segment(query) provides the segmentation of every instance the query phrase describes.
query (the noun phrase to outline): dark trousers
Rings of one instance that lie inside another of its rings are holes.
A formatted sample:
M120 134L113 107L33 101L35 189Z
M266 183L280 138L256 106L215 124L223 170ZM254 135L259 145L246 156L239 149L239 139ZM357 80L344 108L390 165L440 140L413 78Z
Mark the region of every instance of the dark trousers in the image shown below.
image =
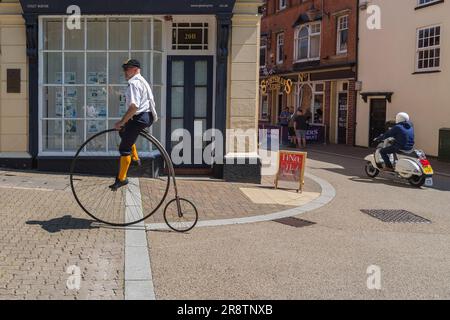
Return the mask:
M122 156L127 156L131 155L131 151L132 145L136 143L140 132L146 128L150 127L153 123L153 115L149 112L145 112L135 116L130 120L129 120L121 131L118 132L121 138L121 142L119 147L119 151Z
M281 124L280 127L281 142L283 145L287 145L289 141L288 136L288 125Z
M393 145L383 148L380 150L380 154L382 157L386 166L386 167L393 168L393 165L390 160L389 156L390 154L394 154L400 151L401 150L399 146L395 145Z

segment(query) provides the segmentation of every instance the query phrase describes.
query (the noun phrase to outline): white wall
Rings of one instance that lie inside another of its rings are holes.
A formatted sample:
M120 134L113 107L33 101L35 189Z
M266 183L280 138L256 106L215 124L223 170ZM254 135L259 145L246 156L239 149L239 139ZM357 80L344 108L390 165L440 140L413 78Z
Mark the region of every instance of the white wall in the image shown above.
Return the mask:
M416 135L416 145L430 155L437 156L439 128L450 127L450 1L416 10L417 0L397 0L393 1L379 0L370 0L369 5L378 5L381 9L382 30L369 30L366 25L368 14L364 11L360 11L359 71L357 76L362 83L362 92L394 92L391 103L387 104L387 120L392 120L398 112L404 111L409 113L415 125ZM441 72L430 74L415 74L416 44L416 32L418 28L429 26L437 24L441 25ZM370 99L366 104L358 94L357 105L357 119L356 144L362 146L368 146Z

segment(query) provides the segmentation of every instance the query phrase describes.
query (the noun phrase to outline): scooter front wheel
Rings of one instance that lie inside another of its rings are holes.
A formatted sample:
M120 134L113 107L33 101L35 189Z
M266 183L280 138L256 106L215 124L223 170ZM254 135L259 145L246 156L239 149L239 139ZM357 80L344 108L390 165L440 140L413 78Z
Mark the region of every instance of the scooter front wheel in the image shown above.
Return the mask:
M369 176L370 178L374 178L378 176L380 172L379 169L375 168L372 164L371 162L368 162L365 167L365 171L368 177Z

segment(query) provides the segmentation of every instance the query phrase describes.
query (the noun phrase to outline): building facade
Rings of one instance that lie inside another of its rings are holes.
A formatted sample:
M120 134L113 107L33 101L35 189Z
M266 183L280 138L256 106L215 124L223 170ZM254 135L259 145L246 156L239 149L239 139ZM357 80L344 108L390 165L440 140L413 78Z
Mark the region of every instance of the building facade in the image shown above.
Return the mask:
M28 72L27 65L25 25L23 20L21 7L18 1L13 1L2 1L0 4L0 40L1 46L0 59L1 85L0 108L0 163L8 166L22 168L31 166L31 157L28 151L29 132L28 127ZM7 81L11 79L14 81Z
M261 26L260 79L261 90L259 120L261 127L277 125L283 108L288 107L292 111L300 108L310 115L310 128L306 139L312 141L354 145L356 59L357 37L357 2L353 0L334 1L326 0L303 1L299 0L267 0L263 9L263 17Z
M356 144L360 146L369 146L374 137L384 131L385 121L393 120L398 112L408 112L414 122L416 137L416 146L432 156L439 156L439 128L450 128L450 94L448 88L450 81L450 43L449 39L450 27L450 1L432 0L400 0L394 1L373 0L369 1L360 1L360 18L359 29L360 37L358 78L362 84L362 93L358 95L357 110ZM381 29L368 29L367 20L374 21L367 12L368 5L377 5L381 14Z
M2 18L2 32L9 35L2 38L2 48L8 46L8 56L2 55L2 74L4 79L4 68L20 68L22 87L19 93L2 93L1 141L2 163L20 163L18 159L12 160L13 156L23 155L22 165L35 167L42 170L67 170L78 147L88 138L112 126L125 112L124 92L128 86L121 70L122 62L132 57L141 61L143 75L151 83L160 120L152 128L152 132L170 152L174 144L171 134L175 129L185 128L195 140L194 123L200 123L200 135L213 128L220 130L225 137L226 129L257 130L259 38L260 18L258 8L261 4L260 0L180 1L155 1L133 0L125 5L119 0L100 0L96 1L78 0L19 0L10 4L0 3L3 11L10 5L15 16L7 18L19 25L12 31L4 31ZM208 164L204 161L196 167L220 177L259 180L260 168L256 144L249 144L245 150L236 150L224 140L222 156L229 162ZM151 146L142 144L140 153L150 152ZM112 153L105 141L103 157ZM233 159L246 159L245 164L237 164Z

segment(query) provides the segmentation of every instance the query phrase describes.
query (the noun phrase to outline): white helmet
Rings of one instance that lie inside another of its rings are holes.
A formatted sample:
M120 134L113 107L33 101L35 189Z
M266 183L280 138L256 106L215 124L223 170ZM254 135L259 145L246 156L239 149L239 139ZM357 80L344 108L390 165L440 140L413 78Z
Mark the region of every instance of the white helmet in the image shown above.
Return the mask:
M407 113L403 112L399 113L398 113L396 117L396 122L397 124L403 122L408 122L410 119L409 115Z

